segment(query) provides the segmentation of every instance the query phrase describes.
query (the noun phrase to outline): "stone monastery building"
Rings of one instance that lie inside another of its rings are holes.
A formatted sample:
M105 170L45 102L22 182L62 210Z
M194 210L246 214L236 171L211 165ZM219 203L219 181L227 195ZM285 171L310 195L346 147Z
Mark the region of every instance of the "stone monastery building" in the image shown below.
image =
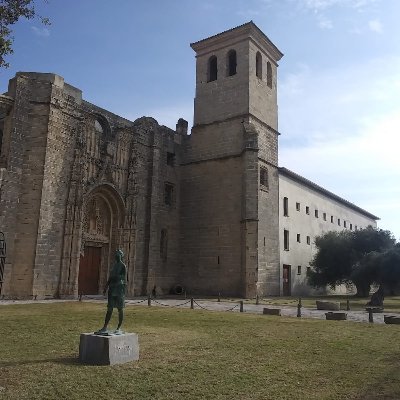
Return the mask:
M4 233L7 246L7 257L0 271L0 295L6 297L76 297L80 294L101 294L116 248L123 248L128 274L127 296L148 294L156 287L157 293L168 293L175 288L184 288L190 294L242 296L300 294L311 290L306 283L306 272L314 251L313 244L315 236L329 230L356 229L376 224L377 217L278 165L277 66L283 54L252 21L233 29L191 44L196 56L196 91L194 107L194 124L189 135L187 122L180 118L174 130L159 125L153 118L143 117L131 122L82 99L82 91L70 85L60 76L49 73L19 72L9 83L8 91L0 97L0 230Z

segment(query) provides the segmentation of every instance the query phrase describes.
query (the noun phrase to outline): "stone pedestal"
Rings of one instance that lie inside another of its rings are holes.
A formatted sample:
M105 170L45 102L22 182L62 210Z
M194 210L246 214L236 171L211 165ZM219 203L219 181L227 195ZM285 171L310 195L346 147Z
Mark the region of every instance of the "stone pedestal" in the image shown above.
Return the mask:
M92 333L83 333L80 335L79 358L80 362L95 365L109 365L120 364L132 361L135 361L139 359L139 350L138 335L134 333L127 333L119 335L96 335Z

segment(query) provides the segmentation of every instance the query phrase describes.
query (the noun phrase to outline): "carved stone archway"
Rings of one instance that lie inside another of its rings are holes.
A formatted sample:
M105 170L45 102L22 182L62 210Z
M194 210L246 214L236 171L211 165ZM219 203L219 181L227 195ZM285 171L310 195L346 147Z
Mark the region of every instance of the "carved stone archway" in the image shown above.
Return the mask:
M112 261L112 255L117 248L124 248L124 238L125 206L122 198L111 184L101 184L94 187L84 195L81 203L70 206L67 212L65 228L63 259L61 268L60 297L75 297L82 292L84 294L96 294L84 292L82 283L86 276L79 273L79 267L86 254L96 252L99 258L94 261L98 264L98 275L91 272L85 275L90 279L96 279L96 289L99 294L106 283L109 268Z

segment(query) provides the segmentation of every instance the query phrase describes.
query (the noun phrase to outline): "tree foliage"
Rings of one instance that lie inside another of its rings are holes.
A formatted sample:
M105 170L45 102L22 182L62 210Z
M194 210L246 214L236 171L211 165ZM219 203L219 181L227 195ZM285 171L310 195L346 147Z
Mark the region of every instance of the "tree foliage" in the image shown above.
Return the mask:
M6 68L10 65L5 60L5 56L9 55L13 53L12 47L13 43L12 31L10 27L14 24L21 18L32 19L37 16L34 4L34 0L0 0L0 67ZM39 17L44 24L48 25L49 22L48 18Z
M315 242L317 251L311 263L314 269L309 272L308 277L309 282L312 286L319 287L329 286L334 289L337 285L353 283L356 287L358 296L368 296L371 284L376 283L392 289L400 282L400 247L395 244L395 240L390 232L385 230L368 227L362 230L352 231L330 232L316 238Z

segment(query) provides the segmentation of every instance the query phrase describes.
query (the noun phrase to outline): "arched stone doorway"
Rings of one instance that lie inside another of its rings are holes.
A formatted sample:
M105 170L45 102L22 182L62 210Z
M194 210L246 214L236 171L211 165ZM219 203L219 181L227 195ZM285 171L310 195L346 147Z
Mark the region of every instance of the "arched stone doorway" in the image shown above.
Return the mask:
M124 252L131 247L129 240L124 239L124 233L129 239L132 234L127 234L124 229L125 219L125 206L122 197L111 184L101 184L94 187L82 196L80 201L75 201L67 205L64 233L63 258L62 259L59 292L59 297L75 297L80 295L100 294L106 282L113 254L117 248L121 248Z
M116 249L122 246L122 241L124 209L124 204L118 193L109 185L100 185L91 191L86 197L84 204L82 227L81 246L79 265L78 282L78 293L83 295L98 294L102 292L107 280L109 267L112 260L112 256Z

